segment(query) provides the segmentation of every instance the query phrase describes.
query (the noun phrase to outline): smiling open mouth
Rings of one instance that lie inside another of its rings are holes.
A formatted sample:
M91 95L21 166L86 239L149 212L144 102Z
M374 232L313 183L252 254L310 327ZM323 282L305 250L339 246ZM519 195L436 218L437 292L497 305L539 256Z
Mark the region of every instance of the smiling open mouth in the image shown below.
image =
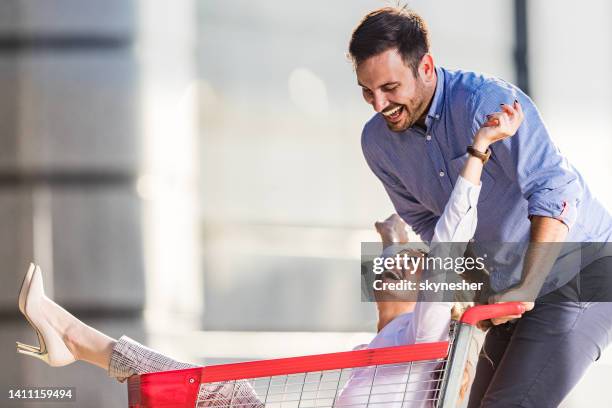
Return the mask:
M398 120L404 110L404 108L401 104L400 106L396 106L395 108L382 112L385 118L392 122L394 122Z

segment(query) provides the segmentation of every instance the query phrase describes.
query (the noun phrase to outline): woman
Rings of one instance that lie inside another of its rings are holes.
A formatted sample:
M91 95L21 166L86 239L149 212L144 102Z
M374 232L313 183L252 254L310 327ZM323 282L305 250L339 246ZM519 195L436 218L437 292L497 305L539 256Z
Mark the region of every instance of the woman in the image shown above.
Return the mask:
M40 359L54 367L67 365L77 360L84 361L108 371L109 375L123 381L131 375L153 372L195 367L194 365L175 361L143 346L125 336L116 340L81 322L60 306L44 295L41 269L32 264L21 286L19 297L19 308L38 335L39 347L17 343L17 352ZM441 339L447 336L451 304L422 303L416 305L413 318L420 323L411 324L406 313L414 304L390 306L379 304L379 333L368 347L380 347L397 343L404 344ZM443 214L437 224L432 251L436 242L466 241L473 235L476 224L476 206L483 163L480 158L470 156L467 160ZM474 150L485 152L490 144L515 134L524 116L517 101L512 105L502 105L502 111L491 114L474 139ZM241 382L235 387L207 387L200 391L199 400L206 399L212 400L211 406L228 406L229 401L236 405L252 407L263 406L248 383ZM376 226L385 242L397 241L395 225L382 223ZM340 396L340 400L350 397L350 383ZM389 332L396 333L387 337L395 339L390 343L382 340Z

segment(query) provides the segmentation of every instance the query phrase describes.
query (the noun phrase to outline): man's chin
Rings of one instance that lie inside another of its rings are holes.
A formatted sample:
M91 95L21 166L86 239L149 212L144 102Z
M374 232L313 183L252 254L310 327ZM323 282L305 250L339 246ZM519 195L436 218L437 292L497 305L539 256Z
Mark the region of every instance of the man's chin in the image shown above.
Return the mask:
M411 125L408 121L403 121L396 123L392 123L388 121L385 121L389 130L393 131L394 132L402 132L408 129Z

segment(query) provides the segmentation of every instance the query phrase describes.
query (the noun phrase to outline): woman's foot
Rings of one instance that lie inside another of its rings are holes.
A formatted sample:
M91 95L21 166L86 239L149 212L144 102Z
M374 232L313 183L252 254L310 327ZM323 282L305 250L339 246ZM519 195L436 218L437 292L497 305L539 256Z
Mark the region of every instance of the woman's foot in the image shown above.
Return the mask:
M75 317L44 294L41 269L37 266L31 265L22 285L19 297L19 308L38 335L40 347L31 346L18 343L17 347L18 352L38 358L53 366L62 366L67 365L77 360L88 362L106 370L108 369L113 348L116 343L116 340L87 325Z
M70 318L75 319L45 295L42 278L42 273L39 267L31 264L22 284L19 296L19 308L36 332L38 338L39 346L32 346L17 342L17 352L43 360L53 367L68 365L76 360L75 356L67 344L66 339L73 325Z
M389 246L395 243L408 243L407 225L398 214L393 214L383 221L379 221L375 223L375 227L381 238L383 243L383 247Z

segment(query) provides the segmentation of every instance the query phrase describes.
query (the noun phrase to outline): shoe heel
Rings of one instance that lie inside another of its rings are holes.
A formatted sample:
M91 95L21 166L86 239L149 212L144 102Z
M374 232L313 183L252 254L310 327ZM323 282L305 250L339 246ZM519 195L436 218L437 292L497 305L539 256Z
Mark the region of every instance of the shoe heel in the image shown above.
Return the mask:
M35 352L41 352L41 351L40 347L37 347L26 344L20 342L16 342L17 348L18 349L27 350Z
M17 346L17 351L18 353L33 357L43 361L47 363L48 365L48 352L42 353L39 351L33 351L34 347L26 345L21 345L20 342Z

